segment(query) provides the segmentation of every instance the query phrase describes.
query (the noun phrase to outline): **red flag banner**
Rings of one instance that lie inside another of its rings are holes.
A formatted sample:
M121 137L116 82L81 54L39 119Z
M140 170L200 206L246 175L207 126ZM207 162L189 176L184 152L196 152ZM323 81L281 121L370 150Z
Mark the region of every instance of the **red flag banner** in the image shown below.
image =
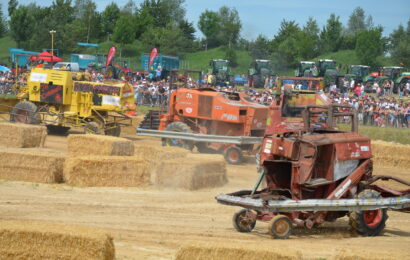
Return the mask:
M112 60L115 55L116 51L116 47L114 46L112 46L109 50L107 55L106 66L107 68L110 65Z
M150 67L158 53L158 52L157 48L153 48L150 55L149 66L147 67Z

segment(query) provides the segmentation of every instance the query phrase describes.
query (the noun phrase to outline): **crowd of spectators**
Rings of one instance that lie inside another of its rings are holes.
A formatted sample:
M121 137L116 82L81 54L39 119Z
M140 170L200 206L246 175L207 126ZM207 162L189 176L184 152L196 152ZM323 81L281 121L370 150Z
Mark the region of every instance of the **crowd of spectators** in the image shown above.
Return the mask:
M0 71L0 94L13 94L13 86L15 79L15 75L10 71Z

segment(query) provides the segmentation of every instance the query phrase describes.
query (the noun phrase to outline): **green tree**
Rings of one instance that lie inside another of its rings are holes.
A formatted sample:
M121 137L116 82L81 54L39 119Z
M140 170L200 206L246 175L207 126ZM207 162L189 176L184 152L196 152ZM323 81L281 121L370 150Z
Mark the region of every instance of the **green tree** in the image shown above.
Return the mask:
M29 44L29 40L33 34L34 24L35 26L35 21L32 15L28 12L28 8L25 6L20 6L15 10L14 10L10 20L10 29L12 38L17 42L18 47L26 48Z
M4 17L2 6L0 3L0 37L3 37L7 31L7 25L6 21Z
M310 17L309 16L308 20L302 30L302 33L299 34L299 36L301 43L300 49L301 55L304 59L310 59L319 55L319 34L320 30L318 26L317 22L314 18Z
M249 52L253 59L269 59L270 55L270 50L269 41L265 36L261 35L259 35L254 42L250 43L249 50Z
M18 1L16 0L9 0L8 3L8 14L11 19L11 17L12 15L15 10L17 9L18 5Z
M271 43L271 49L273 50L272 57L272 62L274 66L277 71L284 71L289 69L295 67L301 57L300 58L299 43L300 45L299 39L301 32L301 30L296 22L292 21L282 20L278 33L277 33Z
M132 17L127 15L124 15L119 18L114 29L113 38L114 41L123 45L128 44L133 42L135 38L135 35L133 21Z
M366 30L371 29L373 25L372 20L372 16L370 15L366 17L365 11L360 7L356 7L350 16L348 21L348 25L346 30L348 34L353 35L357 33L362 30Z
M406 67L410 67L410 19L409 19L407 24L407 28L406 29L401 25L399 25L397 29L393 31L390 35L390 43L389 50L394 61L401 65Z
M146 9L153 19L154 26L159 27L165 27L169 24L176 25L184 19L185 14L185 10L183 7L184 0L145 0L141 3L140 8L142 10Z
M376 58L383 54L383 45L382 32L382 28L379 27L374 29L368 30L363 30L358 32L357 36L356 47L355 51L357 56L362 64L369 65L374 67L378 66Z
M107 5L103 12L102 13L101 17L102 29L104 35L107 36L111 35L114 31L115 25L120 16L120 10L116 3L112 2L111 4Z
M148 9L144 8L140 9L139 9L135 12L134 17L135 35L136 39L140 39L141 35L149 28L153 26L154 22L154 18L151 15Z
M234 68L238 66L237 57L236 51L231 47L227 47L226 50L224 59L225 59L229 61L229 65Z
M198 23L198 27L200 30L204 35L206 39L206 48L210 48L219 46L220 44L219 38L218 35L221 27L220 24L220 18L217 12L212 11L208 10L205 10L200 16Z
M338 51L341 45L341 39L343 27L342 23L339 21L340 17L335 15L336 14L332 13L327 21L327 23L320 33L321 46L320 49L321 49L321 53L334 52Z
M220 29L219 36L221 41L223 45L227 45L230 48L237 43L242 25L240 20L239 15L236 9L224 6L219 9L218 15L219 13Z

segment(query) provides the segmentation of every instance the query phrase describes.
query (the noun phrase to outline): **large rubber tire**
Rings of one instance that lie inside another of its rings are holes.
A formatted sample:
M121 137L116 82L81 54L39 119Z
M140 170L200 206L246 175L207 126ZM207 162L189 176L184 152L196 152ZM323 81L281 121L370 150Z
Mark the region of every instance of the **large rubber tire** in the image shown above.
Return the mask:
M233 216L233 225L235 229L239 232L248 233L246 232L251 232L254 228L256 224L256 219L251 216L249 216L250 211L246 209L241 209L240 211L236 212Z
M47 125L48 134L58 135L62 135L63 136L67 135L67 134L70 129L70 127L59 126L55 125Z
M165 146L174 146L181 147L186 149L191 150L194 148L194 144L192 141L188 141L176 139L168 138L162 138L162 145ZM188 133L192 133L192 131L190 127L186 124L182 122L172 122L167 126L165 130L168 131L183 132Z
M10 121L13 122L29 124L39 124L40 121L37 112L37 107L34 103L27 101L23 101L25 102L20 102L13 107L11 113L10 117Z
M278 239L286 239L290 236L292 229L292 223L288 217L284 215L277 215L270 220L269 225L269 233L273 238Z
M119 137L121 133L121 127L119 126L114 126L114 127L104 130L105 135Z
M236 146L232 146L226 150L224 156L226 161L230 164L236 165L242 163L243 159L243 155L242 150L238 147Z
M103 128L98 122L92 121L93 122L88 122L84 129L85 134L104 134L104 132Z
M388 218L387 211L386 209L376 209L378 210L356 211L350 212L349 217L349 224L355 231L361 235L366 236L376 236L380 234L383 230L385 228L385 224ZM372 190L365 190L358 194L358 199L377 199L382 197L379 192Z

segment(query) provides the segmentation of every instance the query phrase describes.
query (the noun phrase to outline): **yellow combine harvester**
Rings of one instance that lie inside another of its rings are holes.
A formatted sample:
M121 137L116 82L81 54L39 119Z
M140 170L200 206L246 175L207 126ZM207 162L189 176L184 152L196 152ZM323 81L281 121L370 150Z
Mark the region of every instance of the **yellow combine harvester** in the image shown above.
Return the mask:
M0 102L3 108L7 107L10 114L10 121L33 124L45 124L51 131L60 132L66 132L71 126L83 127L86 132L118 136L120 134L121 126L126 126L131 124L131 120L125 113L135 109L133 88L130 84L118 81L95 82L83 81L84 75L81 73L77 73L68 71L37 68L33 68L27 78L27 85L17 87L12 95L0 95Z

